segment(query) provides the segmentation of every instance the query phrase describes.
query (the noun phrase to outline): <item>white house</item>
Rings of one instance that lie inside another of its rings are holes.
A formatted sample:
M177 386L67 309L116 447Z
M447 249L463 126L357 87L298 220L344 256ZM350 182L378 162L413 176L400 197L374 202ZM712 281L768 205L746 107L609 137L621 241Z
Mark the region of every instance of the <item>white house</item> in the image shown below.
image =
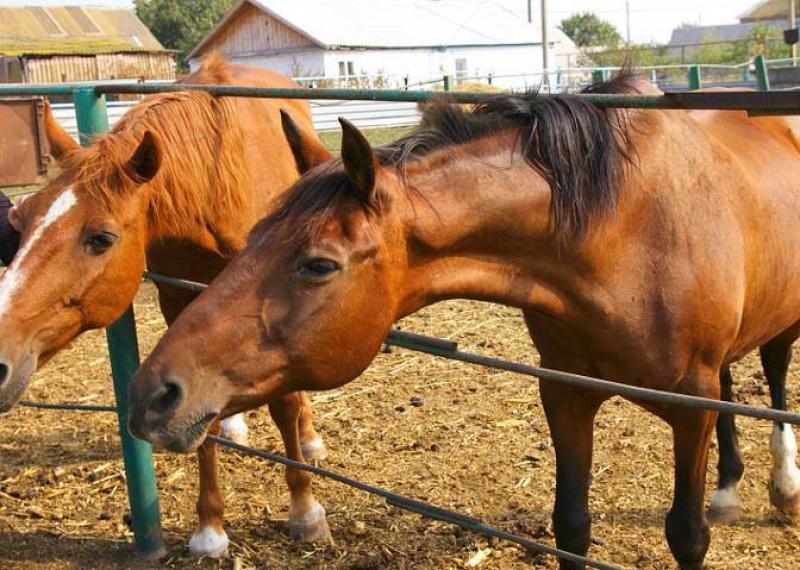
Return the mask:
M454 83L467 78L493 76L493 84L509 87L521 87L540 83L543 67L540 22L529 23L500 0L239 0L226 15L189 54L190 65L195 68L204 54L216 49L231 61L266 67L295 77L354 78L361 76L379 77L380 86L394 86L450 76ZM578 48L561 32L555 28L549 33L550 71L576 64Z

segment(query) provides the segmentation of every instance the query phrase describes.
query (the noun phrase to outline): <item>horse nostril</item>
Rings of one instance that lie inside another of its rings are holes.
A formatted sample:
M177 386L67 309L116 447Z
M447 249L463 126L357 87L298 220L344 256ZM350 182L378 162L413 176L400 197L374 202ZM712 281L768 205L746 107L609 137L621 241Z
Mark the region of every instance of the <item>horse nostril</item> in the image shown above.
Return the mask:
M177 382L173 381L166 381L163 392L155 396L151 401L149 407L149 411L160 417L166 416L173 412L176 408L181 399L183 390Z
M11 370L9 366L3 363L0 363L0 386L4 385L9 378L10 378L10 374Z

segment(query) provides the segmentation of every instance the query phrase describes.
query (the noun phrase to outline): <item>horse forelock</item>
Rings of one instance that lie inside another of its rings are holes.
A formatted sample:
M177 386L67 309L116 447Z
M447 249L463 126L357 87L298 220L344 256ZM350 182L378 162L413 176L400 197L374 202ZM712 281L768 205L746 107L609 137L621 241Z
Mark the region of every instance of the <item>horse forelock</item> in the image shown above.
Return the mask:
M153 235L182 235L196 231L197 224L212 225L236 213L250 211L250 173L246 160L244 136L231 99L215 98L203 92L182 92L152 96L132 108L109 133L95 138L89 147L74 151L62 160L65 174L78 189L112 211L125 206L129 192L136 184L125 176L125 167L131 159L146 132L152 134L159 146L161 159L158 173L148 183L151 193L148 211L150 231Z
M357 204L369 212L369 208L355 198L356 194L352 183L344 169L341 159L335 158L311 170L304 175L285 193L279 197L268 215L256 224L250 235L250 242L267 243L272 247L276 246L291 249L295 249L316 238L330 220L338 217L345 210L344 205Z

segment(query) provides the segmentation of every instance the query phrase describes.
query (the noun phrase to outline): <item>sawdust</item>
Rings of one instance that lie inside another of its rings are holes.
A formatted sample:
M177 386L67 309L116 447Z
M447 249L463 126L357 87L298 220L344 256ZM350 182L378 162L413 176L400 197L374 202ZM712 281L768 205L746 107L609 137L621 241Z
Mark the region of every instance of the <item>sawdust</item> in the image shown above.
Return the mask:
M554 456L534 380L397 349L381 355L360 379L337 391L314 395L317 425L332 453L323 465L356 478L481 518L489 523L553 544L549 515L554 495ZM226 528L232 542L231 560L190 560L186 546L195 524L196 475L194 457L160 453L156 457L163 522L169 550L168 568L416 569L557 567L551 557L532 557L516 547L393 509L378 500L325 480L315 479L315 494L327 509L335 545L296 545L288 538L286 526L288 498L281 467L223 451L220 472L226 500ZM132 564L131 533L124 519L128 511L115 417L109 414L43 411L18 408L0 421L0 567L17 569L126 568ZM591 508L595 519L591 557L624 566L651 569L675 567L661 529L672 495L671 436L664 422L617 398L606 404L597 418ZM747 511L739 524L713 528L708 568L794 568L800 549L800 527L769 509L767 488L770 423L741 418L739 424L747 471L740 492ZM408 330L452 338L464 349L534 363L537 359L517 311L493 305L461 301L436 305L402 322ZM103 332L88 333L34 377L27 398L55 402L110 403L113 398ZM140 345L145 354L165 330L151 284L145 284L136 303ZM734 368L738 401L767 406L769 401L756 359L752 355ZM248 413L252 444L282 452L279 436L265 410ZM709 496L715 479L716 449L709 468ZM798 362L794 362L789 376L797 377Z

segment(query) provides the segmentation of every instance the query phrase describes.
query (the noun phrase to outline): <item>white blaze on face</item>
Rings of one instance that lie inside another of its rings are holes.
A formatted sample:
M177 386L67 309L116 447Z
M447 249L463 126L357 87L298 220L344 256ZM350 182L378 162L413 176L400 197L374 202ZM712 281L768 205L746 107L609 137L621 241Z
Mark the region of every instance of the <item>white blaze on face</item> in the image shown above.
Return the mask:
M27 281L30 276L25 266L26 259L36 244L55 223L72 209L77 202L77 198L72 187L67 187L53 202L45 215L30 237L16 255L12 263L0 280L0 318L13 309L13 301L16 295L25 290Z

